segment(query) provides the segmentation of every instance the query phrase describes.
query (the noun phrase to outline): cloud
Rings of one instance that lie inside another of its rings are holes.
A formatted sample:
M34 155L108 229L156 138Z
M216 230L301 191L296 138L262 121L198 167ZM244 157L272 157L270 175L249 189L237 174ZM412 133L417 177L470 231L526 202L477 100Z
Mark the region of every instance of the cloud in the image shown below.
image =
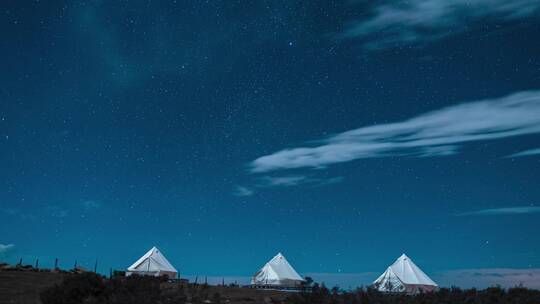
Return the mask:
M261 182L258 186L261 187L270 187L291 186L295 186L303 184L309 184L315 186L321 186L325 185L334 184L342 181L344 177L321 178L317 178L300 175L295 175L291 176L264 176L260 178Z
M520 152L512 154L506 157L521 157L525 156L540 155L540 148L536 148L538 149L533 149L527 150Z
M0 244L0 254L4 254L13 249L16 246L13 244Z
M249 164L251 173L257 173L296 168L323 168L330 165L361 159L398 156L421 157L429 157L456 154L460 146L468 142L500 139L514 136L540 133L540 91L523 91L499 98L488 99L459 104L417 116L405 121L364 127L344 132L315 142L315 145L287 149L257 158Z
M294 186L307 182L307 177L305 176L280 176L276 177L266 176L261 178L262 182L264 182L260 185L267 187L282 186Z
M340 176L336 177L335 177L324 179L319 179L318 186L321 186L334 184L342 182L344 179L344 177Z
M525 206L521 207L516 207L498 208L486 209L458 214L458 216L465 216L486 215L514 215L523 214L536 213L540 213L540 207L532 206Z
M439 285L447 287L454 286L458 286L464 288L469 288L473 287L478 288L485 288L498 285L505 288L509 288L521 285L528 288L540 289L540 269L520 269L498 268L492 268L490 269L467 269L447 271L432 275L432 277Z
M102 203L100 202L94 201L92 200L82 201L82 205L85 210L92 210L99 209L102 205Z
M444 37L465 31L469 25L487 18L491 18L506 21L527 18L540 9L540 2L535 0L515 0L511 1L503 0L456 0L452 1L442 0L412 0L408 1L379 1L372 7L371 14L369 18L350 23L343 33L337 36L343 39L358 38L363 40L365 49L383 49L402 44L420 44L440 39Z
M233 195L243 197L252 196L255 192L252 190L248 188L241 186L237 186L233 192Z

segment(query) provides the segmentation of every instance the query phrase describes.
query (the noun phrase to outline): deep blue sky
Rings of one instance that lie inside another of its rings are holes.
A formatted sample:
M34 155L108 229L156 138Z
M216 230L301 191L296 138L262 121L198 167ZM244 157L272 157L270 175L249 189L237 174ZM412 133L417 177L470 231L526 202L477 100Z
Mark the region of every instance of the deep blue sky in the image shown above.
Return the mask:
M405 251L429 274L476 268L540 269L540 149L540 100L540 3L520 0L511 5L499 0L483 0L474 5L461 0L449 5L440 0L406 2L318 1L9 1L1 6L0 38L0 256L10 262L38 257L46 267L58 256L63 267L71 267L75 258L90 268L97 256L101 271L124 268L156 244L183 275L249 276L280 250L300 273L374 273L373 279Z

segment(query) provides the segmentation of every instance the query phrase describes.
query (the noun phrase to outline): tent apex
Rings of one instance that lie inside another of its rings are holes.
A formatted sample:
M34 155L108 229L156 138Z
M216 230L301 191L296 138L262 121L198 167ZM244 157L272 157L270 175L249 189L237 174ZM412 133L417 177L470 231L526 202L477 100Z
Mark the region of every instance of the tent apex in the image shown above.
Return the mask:
M295 286L299 286L304 279L300 276L288 262L281 252L279 252L268 262L252 277L251 282L252 285L279 286L287 286L291 287Z
M170 263L155 245L151 249L127 269L127 273L136 273L146 275L150 275L157 276L165 274L171 277L176 276L178 272Z

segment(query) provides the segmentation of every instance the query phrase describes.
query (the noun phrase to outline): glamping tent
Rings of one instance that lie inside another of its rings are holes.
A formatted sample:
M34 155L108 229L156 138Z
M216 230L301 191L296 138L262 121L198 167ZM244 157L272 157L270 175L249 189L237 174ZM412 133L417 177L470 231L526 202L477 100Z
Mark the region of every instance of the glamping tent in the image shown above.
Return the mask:
M290 288L299 287L304 280L300 276L289 263L285 257L280 253L279 253L262 267L251 279L251 286L258 288Z
M160 251L159 249L154 246L144 255L132 265L127 269L126 275L130 275L135 274L139 275L160 276L167 276L170 278L175 278L178 272L170 263Z
M372 284L378 290L382 292L392 292L414 294L424 292L429 292L437 290L438 285L427 276L420 268L416 266L410 258L403 254Z

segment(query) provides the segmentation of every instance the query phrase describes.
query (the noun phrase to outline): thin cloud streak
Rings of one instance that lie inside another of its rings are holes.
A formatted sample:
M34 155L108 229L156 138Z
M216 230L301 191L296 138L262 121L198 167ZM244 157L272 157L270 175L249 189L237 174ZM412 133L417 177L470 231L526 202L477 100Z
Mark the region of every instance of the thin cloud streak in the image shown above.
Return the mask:
M499 215L514 215L534 213L540 213L540 207L532 206L524 206L522 207L518 207L496 208L486 209L458 214L458 216L478 216Z
M414 0L405 2L401 1L380 2L373 7L371 17L351 23L344 32L337 35L341 39L348 39L355 38L363 40L365 49L372 50L390 48L402 44L423 44L452 35L466 31L469 25L486 18L493 18L499 21L523 19L532 15L540 9L540 2L533 0L516 0L512 1L500 0L478 0L474 1L464 0L447 1L443 0Z
M233 195L241 197L246 197L251 196L256 193L255 192L255 191L243 186L236 186L236 187L233 192Z
M527 156L540 155L540 148L536 148L538 149L533 149L527 150L509 155L507 158L516 157L522 157Z
M321 186L339 183L339 182L343 181L343 177L339 176L338 177L326 178L311 177L300 175L295 175L291 176L264 176L260 178L261 183L256 186L264 188L273 187L285 187L301 185L306 184L314 186Z
M295 186L304 183L308 182L310 180L305 176L279 176L275 177L269 176L261 177L262 183L260 186L264 187L287 186Z
M4 254L13 249L16 246L13 244L0 244L0 254Z
M425 157L443 156L456 154L461 145L469 142L499 139L521 135L540 133L540 91L523 91L503 97L469 102L452 106L418 116L402 122L377 125L359 128L341 133L316 142L319 146L308 146L282 150L256 159L250 164L250 172L256 173L299 168L323 168L330 165L360 159L388 157L396 156Z
M504 288L511 288L521 285L525 287L539 289L540 287L540 269L536 268L524 269L500 268L486 269L466 269L447 271L440 273L436 273L431 277L441 286L449 287L452 286L458 286L464 288L469 288L473 287L478 288L485 288L495 286L500 286Z
M312 177L301 175L292 175L288 176L264 176L256 178L258 181L250 188L243 186L236 186L233 190L232 195L240 197L246 197L254 195L258 190L272 188L297 186L302 185L310 187L320 187L335 184L342 182L345 179L341 176L325 178L317 177Z

